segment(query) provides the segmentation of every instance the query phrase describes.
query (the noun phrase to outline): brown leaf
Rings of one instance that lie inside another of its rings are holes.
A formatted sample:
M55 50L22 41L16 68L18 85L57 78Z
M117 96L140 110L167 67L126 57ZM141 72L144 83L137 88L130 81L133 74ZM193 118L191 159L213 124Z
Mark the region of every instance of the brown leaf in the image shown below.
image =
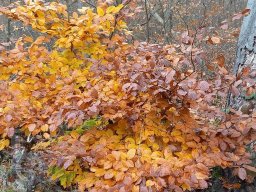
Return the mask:
M209 37L207 41L208 43L213 44L218 44L222 41L221 40L219 37L213 36L211 37Z
M105 179L110 179L114 177L114 171L113 170L109 170L105 173L104 178Z
M235 96L239 96L240 94L240 93L239 89L234 86L232 86L231 89L233 95Z
M176 72L173 70L169 72L166 76L166 81L165 79L166 84L169 84L174 78L174 76Z
M14 134L14 128L13 127L8 129L8 133L7 134L10 139Z
M242 16L243 18L243 14L241 13L237 13L239 14L234 14L236 15L232 18L232 22L233 21L241 19Z
M216 62L220 67L224 67L225 65L225 58L222 54L220 55L216 58Z
M230 189L240 189L241 185L242 184L236 183L230 183L224 182L223 185L225 188Z
M245 180L247 176L246 170L243 168L239 168L238 171L238 176L241 180Z
M239 80L234 83L234 87L238 87L242 82L242 80Z
M220 28L224 30L228 29L229 26L228 23L225 23L220 26Z
M250 14L251 9L247 8L245 9L241 12L244 16Z
M73 160L70 159L68 160L64 163L63 168L66 169L67 169L71 164L72 166Z
M242 70L241 75L244 76L248 76L250 73L251 68L249 67L244 67Z
M199 185L201 189L205 189L208 188L208 183L204 180L199 180Z
M230 130L231 136L231 137L235 138L241 136L241 133L240 132L233 129Z
M204 81L201 81L198 86L199 89L203 91L207 91L209 89L210 85L209 86L208 82Z
M256 167L255 167L248 165L243 165L244 168L255 173L256 173Z
M36 126L36 124L29 124L28 127L29 131L31 132L35 130Z
M178 92L177 93L182 96L186 95L187 93L187 92L181 89L180 89L176 91Z
M14 118L12 116L8 114L8 115L5 116L5 120L8 122L9 122Z
M227 75L228 73L227 69L224 67L219 67L220 73L220 74Z

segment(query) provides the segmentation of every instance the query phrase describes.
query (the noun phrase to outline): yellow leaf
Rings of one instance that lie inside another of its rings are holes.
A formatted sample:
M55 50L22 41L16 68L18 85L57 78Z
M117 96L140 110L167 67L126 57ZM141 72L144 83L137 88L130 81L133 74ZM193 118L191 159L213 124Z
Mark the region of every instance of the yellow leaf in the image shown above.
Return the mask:
M173 132L172 130L171 136L175 136L173 137L177 136L180 136L181 134L182 133L178 130L174 130Z
M106 11L107 14L111 13L114 9L116 7L114 6L109 6Z
M185 142L185 139L181 136L175 136L176 141L183 143Z
M41 150L46 148L51 144L49 140L48 142L40 142L35 145L30 149L34 150Z
M127 159L131 159L135 156L136 152L136 149L130 149L127 153Z
M181 186L184 191L189 190L190 192L191 189L189 185L185 183L183 184L181 185L183 186Z
M128 144L128 142L132 144L135 144L135 140L133 138L129 137L128 136L125 140L125 142L127 142Z
M78 132L74 130L74 132L73 130L70 134L72 138L77 139L78 139L80 135L79 134Z
M124 160L126 159L128 155L126 153L122 152L121 151L120 157L123 161Z
M128 144L126 148L129 149L134 149L138 146L137 145L130 143L132 144Z
M134 164L132 160L128 160L126 161L122 161L123 165L130 168L135 166L134 165Z
M49 125L47 124L43 124L45 125L41 126L41 130L44 132L48 131L49 127Z
M88 188L93 186L96 180L96 179L92 177L93 178L86 178L86 187Z
M126 22L125 22L121 20L119 20L118 23L117 23L120 28L127 28ZM126 31L127 36L128 34L132 34L131 31Z
M93 186L96 180L96 179L93 173L87 173L83 175L80 176L82 177L78 180L78 184L79 184L81 188L84 187L89 188ZM79 175L78 179L80 177ZM85 190L80 190L83 191Z
M135 186L135 184L132 188L132 192L139 192L140 191L139 186Z
M170 107L168 111L172 112L170 113L175 113L176 112L176 108L175 107L171 107L171 109Z
M213 147L212 150L214 153L219 153L220 151L221 150L217 147Z
M154 159L160 158L163 154L159 151L155 151L151 154L151 158Z
M106 169L110 169L111 168L113 164L109 161L105 161L104 164L103 168Z
M163 140L164 143L168 143L170 139L166 137L164 137Z
M10 142L8 139L4 139L0 140L0 151L9 146Z
M114 14L117 13L122 9L124 5L122 4L120 4L116 7L115 8L113 12Z
M27 90L27 87L25 83L21 83L19 86L21 90Z
M204 151L208 148L206 145L203 145L202 148Z
M188 149L188 145L184 144L181 145L183 151L187 150Z
M11 110L11 108L7 106L7 107L4 108L3 111L5 113Z
M146 186L149 187L153 186L154 184L155 186L155 182L151 180L147 180L146 182Z
M119 88L119 86L118 82L114 82L113 89L116 93L117 92Z
M104 14L105 14L103 9L101 7L97 7L97 14L100 16L104 16Z
M191 154L193 158L197 158L199 155L198 149L193 149L192 152L192 154Z
M100 177L104 175L105 174L105 170L100 168L96 168L94 167L90 169L92 172L95 172L95 176L98 177Z
M107 14L113 13L114 14L118 13L123 7L123 4L119 4L117 7L113 6L108 7L106 11Z
M155 151L159 149L159 145L157 143L153 143L152 145L152 149L155 150Z

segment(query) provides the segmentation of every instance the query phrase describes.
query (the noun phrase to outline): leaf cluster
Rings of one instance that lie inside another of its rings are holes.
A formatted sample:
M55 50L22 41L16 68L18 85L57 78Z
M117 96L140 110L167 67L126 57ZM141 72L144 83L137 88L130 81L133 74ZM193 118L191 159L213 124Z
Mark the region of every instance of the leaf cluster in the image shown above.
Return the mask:
M69 16L64 5L55 3L43 4L39 0L10 10L1 7L0 11L11 18L20 20L45 34L34 40L30 37L21 37L13 50L2 50L0 62L0 136L0 150L8 146L8 138L12 137L15 129L19 127L27 135L41 135L45 140L55 137L59 142L38 144L37 148L48 147L51 152L51 167L49 172L53 179L59 179L64 188L77 183L80 191L88 190L93 191L159 191L168 190L181 191L208 187L209 170L214 167L239 167L237 174L243 179L247 177L243 166L250 163L250 156L246 151L246 145L255 139L256 114L246 115L233 111L232 115L224 113L215 103L216 98L224 98L228 90L225 85L239 85L223 66L216 66L218 73L215 79L210 81L202 80L200 74L196 72L196 67L204 57L203 51L193 46L194 37L184 36L186 40L179 45L162 46L140 42L128 43L126 37L127 31L121 10L123 6L98 7L96 11L88 8L83 8ZM64 124L68 126L67 134L60 136L60 127ZM49 41L54 41L54 46L49 50L47 46ZM254 84L245 89L252 91ZM213 123L217 118L219 123Z

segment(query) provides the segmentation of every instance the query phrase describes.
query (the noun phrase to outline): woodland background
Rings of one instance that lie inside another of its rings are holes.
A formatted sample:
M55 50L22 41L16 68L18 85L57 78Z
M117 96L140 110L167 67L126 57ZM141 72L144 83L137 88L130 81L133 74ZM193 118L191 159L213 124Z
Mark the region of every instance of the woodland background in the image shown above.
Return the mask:
M198 31L201 33L217 37L216 43L209 43L209 41L195 41L195 47L207 50L204 60L199 61L198 72L201 73L202 78L210 79L214 76L211 65L216 60L224 64L226 68L232 73L236 56L237 42L242 21L242 17L238 14L246 8L247 0L134 0L129 3L130 9L134 11L125 19L128 25L128 30L133 31L133 36L129 38L129 42L144 42L163 45L180 43L182 36L191 35ZM202 191L256 191L255 183L248 184L233 176L230 169L223 170L217 167L212 170L211 188ZM0 15L0 43L9 49L13 48L18 38L25 35L35 38L41 35L41 34L24 25L20 22L12 20L3 15ZM47 166L42 159L43 155L41 152L36 152L28 151L24 165L29 173L29 169L33 169L38 171L37 180L38 185L32 190L39 191L76 191L71 188L64 189L57 184L46 178L45 171ZM88 0L70 0L50 1L46 0L45 2L60 2L67 5L67 9L70 16L75 11L85 6L88 6L95 10L98 1ZM5 182L12 182L9 177L9 181L3 181L7 178L6 174L11 163L12 154L7 151L1 154L0 177L0 181ZM0 0L0 7L8 6L16 2L13 0ZM0 191L17 191L11 187L1 189L1 184ZM117 5L123 2L116 0ZM47 46L51 47L51 41ZM221 43L217 42L221 39ZM20 185L16 183L16 187Z
M127 22L129 26L129 30L133 31L133 40L147 41L153 43L165 44L178 42L181 34L185 31L193 31L201 28L205 28L206 32L211 32L220 35L225 35L223 43L217 47L208 46L213 51L208 53L215 55L210 58L223 54L227 60L226 64L232 64L235 58L236 44L242 20L240 19L230 23L228 30L225 33L220 27L223 21L232 19L235 15L246 7L247 0L185 0L142 0L140 1L134 1L133 8L131 2L130 6L134 9L134 14ZM4 16L0 16L1 35L0 38L1 42L15 42L21 35L26 34L35 37L38 35L35 31L26 26L25 27L19 22L12 21ZM76 10L84 6L97 7L97 1L86 0L62 0L56 1L67 5L70 14ZM0 6L7 6L15 2L14 0L1 0ZM57 2L47 0L44 2ZM146 15L146 10L148 13L148 18Z

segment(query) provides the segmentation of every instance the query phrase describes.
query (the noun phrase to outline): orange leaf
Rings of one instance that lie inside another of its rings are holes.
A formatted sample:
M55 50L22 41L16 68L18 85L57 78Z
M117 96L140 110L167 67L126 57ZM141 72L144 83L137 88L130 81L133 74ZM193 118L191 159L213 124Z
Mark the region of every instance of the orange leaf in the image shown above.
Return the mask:
M135 156L136 152L136 149L130 149L127 153L127 159L131 159Z

